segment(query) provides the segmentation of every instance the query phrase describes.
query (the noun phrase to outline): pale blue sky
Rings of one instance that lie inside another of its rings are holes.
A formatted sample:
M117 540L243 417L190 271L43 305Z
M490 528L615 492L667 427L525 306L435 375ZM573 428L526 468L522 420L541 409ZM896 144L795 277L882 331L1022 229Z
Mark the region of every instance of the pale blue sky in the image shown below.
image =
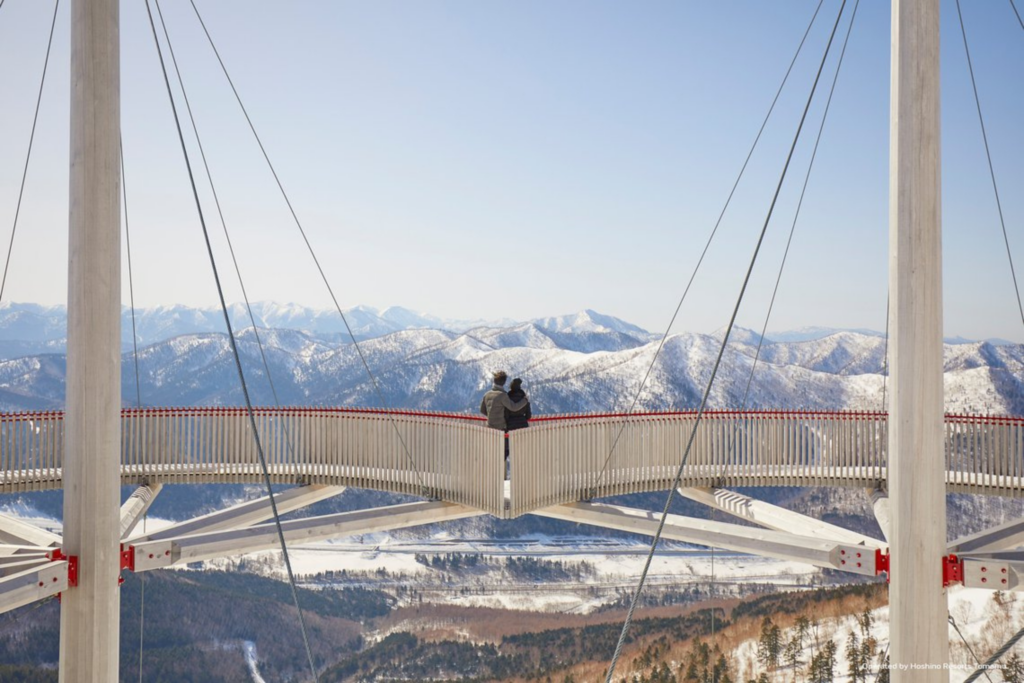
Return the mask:
M817 2L623 2L600 0L486 3L463 1L378 2L197 0L342 304L399 305L451 318L532 318L592 308L661 332L666 324ZM887 275L889 2L862 0L770 329L817 325L883 329ZM142 2L123 5L123 125L138 304L214 304L215 293ZM165 1L164 10L252 299L329 306L329 300L186 2ZM1024 340L989 181L953 2L943 2L945 307L947 334ZM711 331L726 323L839 3L828 0L676 325L678 330ZM63 3L6 300L63 303L66 297L68 4ZM1024 137L1019 126L1024 105L1024 34L1007 1L963 3L1012 247L1024 276ZM7 0L0 14L0 243L9 236L52 6L46 0ZM739 323L760 329L821 113L819 96L781 198ZM230 267L211 201L206 206L222 268ZM233 278L225 276L229 301L241 298ZM826 94L835 60L831 58L820 95Z

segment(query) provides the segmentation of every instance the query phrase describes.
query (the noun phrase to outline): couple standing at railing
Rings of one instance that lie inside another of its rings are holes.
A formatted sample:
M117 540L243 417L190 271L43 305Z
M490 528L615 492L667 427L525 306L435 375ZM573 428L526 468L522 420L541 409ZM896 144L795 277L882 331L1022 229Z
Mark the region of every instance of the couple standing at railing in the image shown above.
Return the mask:
M480 407L480 412L487 417L488 427L505 431L504 454L506 466L506 479L508 475L509 448L508 431L528 427L528 421L532 415L529 398L521 388L522 380L518 378L513 379L507 394L504 387L508 377L506 371L498 371L493 374L493 387L484 394Z

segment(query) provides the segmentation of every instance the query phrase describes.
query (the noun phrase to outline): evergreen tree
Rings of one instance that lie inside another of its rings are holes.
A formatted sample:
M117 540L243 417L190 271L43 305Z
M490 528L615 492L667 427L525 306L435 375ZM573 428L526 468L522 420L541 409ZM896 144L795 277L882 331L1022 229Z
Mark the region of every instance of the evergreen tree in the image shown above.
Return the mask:
M890 683L890 672L889 668L890 664L889 654L880 655L880 659L879 672L876 678L876 683Z
M788 642L785 648L783 658L786 665L793 670L793 680L796 681L798 668L802 666L803 662L801 658L803 649L798 631Z
M796 636L798 639L801 649L803 648L805 640L809 634L810 628L810 620L804 615L800 615L796 621Z
M862 638L865 640L870 637L870 631L873 624L873 618L869 607L865 606L864 611L858 616L858 624L860 627Z
M758 643L758 658L764 666L773 669L778 667L780 657L782 653L781 632L778 626L773 623L770 617L765 616L762 622L761 633Z
M834 679L836 662L835 658L837 647L833 641L829 640L812 659L810 669L810 677L809 679L811 683L833 683Z
M863 658L863 652L857 634L851 630L847 641L846 656L851 683L866 683L866 663Z
M1018 654L1014 652L1007 660L1001 672L1004 683L1024 683L1024 662Z

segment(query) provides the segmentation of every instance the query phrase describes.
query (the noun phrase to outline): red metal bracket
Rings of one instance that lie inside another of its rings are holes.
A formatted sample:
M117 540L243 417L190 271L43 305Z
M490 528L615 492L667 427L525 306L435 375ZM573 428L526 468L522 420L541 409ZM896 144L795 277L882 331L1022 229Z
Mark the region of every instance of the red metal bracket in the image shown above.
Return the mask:
M886 580L888 584L891 578L890 561L889 549L883 554L881 549L876 549L875 564L876 575L886 574Z
M79 560L78 556L69 556L64 554L60 548L56 548L45 556L52 561L67 561L68 565L68 587L78 587L78 581Z
M954 554L950 554L942 558L942 569L943 587L947 587L951 585L963 582L963 561Z
M130 546L126 547L121 543L119 556L120 558L120 570L128 570L134 572L135 568L134 555L134 549ZM124 577L119 574L118 579L118 586L123 585L125 581Z
M130 545L126 547L122 543L120 554L120 569L125 570L126 569L133 572L135 571L135 566L134 549Z

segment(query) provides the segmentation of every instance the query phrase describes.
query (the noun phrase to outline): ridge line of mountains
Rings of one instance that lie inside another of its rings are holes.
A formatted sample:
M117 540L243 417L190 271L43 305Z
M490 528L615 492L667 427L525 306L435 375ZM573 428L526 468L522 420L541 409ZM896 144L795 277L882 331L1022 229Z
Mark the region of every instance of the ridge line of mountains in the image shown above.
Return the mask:
M474 411L494 369L502 369L522 378L538 413L627 410L658 348L660 336L616 318L591 311L527 321L449 321L396 307L381 310L359 305L345 314L391 407L454 411ZM873 331L807 328L793 332L769 334L763 342L745 408L756 409L882 410L885 336ZM242 400L220 309L165 306L135 310L140 385L143 405L235 405ZM252 306L274 385L282 404L362 406L380 403L337 312L264 302ZM64 399L66 308L7 303L0 308L0 411L61 409ZM956 338L945 347L946 410L1009 415L1024 415L1024 346L997 340L970 342ZM636 407L647 411L696 408L721 342L722 330L711 334L681 332L670 335ZM711 408L741 408L760 337L755 331L735 329L711 396ZM250 390L257 404L274 405L273 397L246 308L238 303L229 308ZM131 311L124 309L122 393L126 405L135 405L134 360L131 351Z

